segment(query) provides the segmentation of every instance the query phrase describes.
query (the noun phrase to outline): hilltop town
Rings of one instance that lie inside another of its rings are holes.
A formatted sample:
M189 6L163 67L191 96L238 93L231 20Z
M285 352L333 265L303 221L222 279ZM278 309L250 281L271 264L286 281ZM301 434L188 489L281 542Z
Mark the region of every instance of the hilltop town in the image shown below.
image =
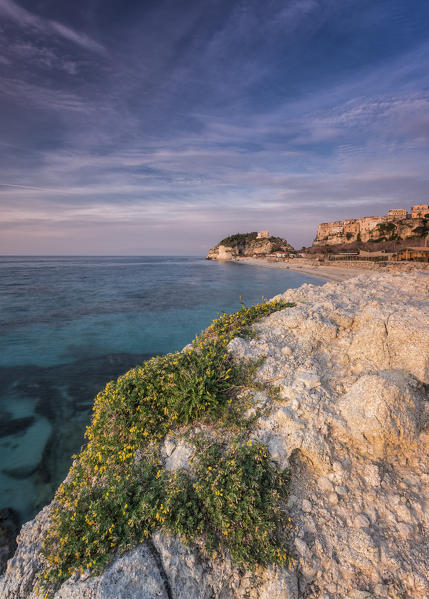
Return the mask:
M409 214L406 209L391 209L386 216L371 216L354 219L350 219L319 224L316 237L312 246L347 244L357 242L375 242L394 241L419 238L424 236L428 232L426 225L429 218L429 204L413 205Z

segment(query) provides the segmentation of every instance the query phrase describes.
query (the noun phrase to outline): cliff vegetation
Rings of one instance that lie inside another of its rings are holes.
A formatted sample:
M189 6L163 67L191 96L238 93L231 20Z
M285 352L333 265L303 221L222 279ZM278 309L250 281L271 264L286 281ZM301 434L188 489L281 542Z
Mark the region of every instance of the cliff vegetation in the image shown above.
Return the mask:
M224 246L233 248L241 246L256 240L258 233L256 232L249 233L238 233L228 236L220 241L218 245L224 245Z
M201 537L211 558L227 551L237 565L250 568L271 563L283 564L287 559L284 541L285 536L279 525L285 516L281 501L286 499L289 475L287 470L279 470L270 461L264 444L248 442L248 433L254 419L246 417L246 390L257 387L254 378L259 360L234 361L226 346L235 336L251 336L251 326L257 319L292 305L281 300L243 308L236 314L221 316L185 351L154 358L107 385L95 400L93 419L86 433L89 442L75 460L67 478L56 494L50 527L43 543L46 566L41 577L41 585L49 597L69 576L86 571L99 575L112 558L147 540L158 530L177 535L186 543ZM177 468L166 469L160 454L163 443L173 431L181 431L186 442L184 463ZM190 435L189 426L197 424L208 427L198 435Z

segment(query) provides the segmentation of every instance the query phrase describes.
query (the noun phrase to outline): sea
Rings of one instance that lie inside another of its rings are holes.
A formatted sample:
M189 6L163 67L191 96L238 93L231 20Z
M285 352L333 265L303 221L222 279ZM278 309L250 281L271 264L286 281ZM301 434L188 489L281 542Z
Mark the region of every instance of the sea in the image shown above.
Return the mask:
M114 257L0 257L0 508L13 508L22 522L31 518L49 501L70 467L72 456L84 445L84 429L89 422L94 397L106 383L153 356L179 350L185 346L220 313L236 311L243 302L249 305L305 283L322 284L320 279L290 271L226 262L209 261L196 257Z

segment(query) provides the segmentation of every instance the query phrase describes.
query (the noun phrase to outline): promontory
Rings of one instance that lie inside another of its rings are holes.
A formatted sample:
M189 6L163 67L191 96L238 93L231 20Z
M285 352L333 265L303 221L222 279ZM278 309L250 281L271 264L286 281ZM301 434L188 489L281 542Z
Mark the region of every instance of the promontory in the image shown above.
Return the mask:
M241 256L244 257L265 256L280 253L282 254L294 251L292 246L284 239L280 237L270 236L269 231L259 231L261 232L239 233L226 237L208 251L207 260L219 260L223 261L234 260Z

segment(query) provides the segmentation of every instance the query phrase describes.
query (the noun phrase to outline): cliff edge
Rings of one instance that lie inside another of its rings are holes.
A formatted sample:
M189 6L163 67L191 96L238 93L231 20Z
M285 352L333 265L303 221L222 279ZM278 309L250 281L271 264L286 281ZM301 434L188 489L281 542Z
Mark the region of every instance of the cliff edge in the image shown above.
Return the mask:
M255 418L246 444L266 446L270 460L281 470L290 469L290 489L283 524L289 554L295 558L286 566L258 567L252 571L235 566L227 554L209 555L201 542L185 544L176 536L157 532L140 545L115 558L102 575L90 576L88 571L75 574L56 591L55 599L245 599L372 599L427 599L429 586L428 572L429 428L429 278L421 274L388 274L364 275L339 283L329 283L321 287L303 285L276 298L296 305L277 311L254 325L255 336L233 338L227 349L237 362L258 358L257 381L278 386L278 394L253 390L247 400L248 415ZM35 519L22 527L17 550L0 582L0 596L4 599L36 599L34 587L37 574L43 567L41 544L49 523L52 506L47 506ZM178 473L195 460L186 439L173 433L165 439L162 454L166 467Z
M238 233L225 238L212 248L209 251L206 259L226 261L233 260L241 256L245 257L266 256L277 252L286 253L294 250L292 246L284 239L279 237L269 236L268 230L264 232L255 232L242 234Z

